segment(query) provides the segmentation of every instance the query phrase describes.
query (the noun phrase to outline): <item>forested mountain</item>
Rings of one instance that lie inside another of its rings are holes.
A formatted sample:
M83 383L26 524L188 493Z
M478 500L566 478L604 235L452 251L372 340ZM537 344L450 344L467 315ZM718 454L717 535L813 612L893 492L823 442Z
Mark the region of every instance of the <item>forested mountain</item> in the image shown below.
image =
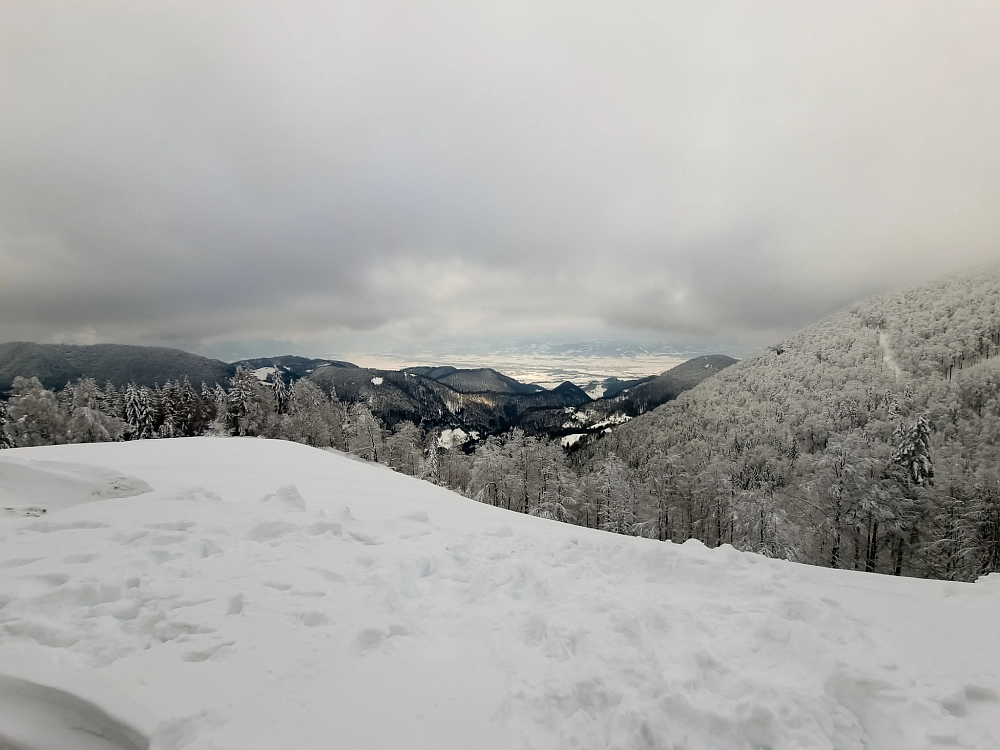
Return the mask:
M403 372L362 368L320 367L308 377L326 392L334 392L345 404L364 403L388 428L408 420L424 429L439 428L461 428L469 432L493 433L506 431L526 411L533 408L576 407L591 400L579 387L567 382L552 390L522 384L493 370L457 370L453 368L412 368ZM506 389L501 391L479 390L484 384ZM438 375L438 380L418 373L425 369Z
M41 344L26 342L0 343L0 395L8 392L15 377L37 377L45 388L61 389L68 383L83 377L90 377L103 385L107 380L120 387L132 382L144 387L172 380L181 380L186 376L192 383L223 384L235 373L235 365L170 348L104 344L82 346L63 344Z
M458 369L451 367L410 367L403 371L429 378L441 383L460 393L500 393L523 394L539 393L546 389L538 385L522 383L491 368L465 369Z
M241 360L233 363L234 366L241 366L250 370L259 371L266 371L275 370L279 371L287 382L293 382L308 375L320 367L332 367L357 368L357 366L349 362L336 360L308 358L294 355L284 355L275 357L265 357Z
M613 425L621 424L677 397L682 393L738 361L725 355L706 355L689 360L655 377L632 381L618 381L623 387L614 389L601 398L576 409L533 409L525 413L517 423L527 434L542 434L552 437L569 437L571 445L581 445L577 437L600 434Z
M967 578L1000 567L1000 357L1000 268L875 298L855 305L722 372L665 405L622 426L579 454L581 465L612 455L624 460L639 496L640 515L652 521L660 538L699 538L711 545L727 542L746 549L833 566L948 578Z
M610 399L624 391L638 385L652 380L659 376L648 376L636 379L622 380L617 377L612 376L598 381L594 380L582 387L592 398L597 399L603 398Z

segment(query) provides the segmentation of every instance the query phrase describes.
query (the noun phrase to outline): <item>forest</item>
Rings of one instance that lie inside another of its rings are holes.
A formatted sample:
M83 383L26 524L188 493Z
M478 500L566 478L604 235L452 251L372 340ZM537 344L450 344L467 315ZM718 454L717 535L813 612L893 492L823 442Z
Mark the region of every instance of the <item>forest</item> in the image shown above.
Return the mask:
M336 390L304 378L287 384L278 369L261 382L249 368L239 367L225 386L193 385L187 378L149 387L133 383L121 388L83 377L59 391L47 390L36 378L15 378L8 403L0 402L0 445L6 447L61 443L182 437L207 434L268 437L341 450L452 489L478 501L563 522L675 542L691 539L811 564L889 574L969 581L1000 567L1000 270L990 270L860 302L742 362L726 367L666 404L580 441L572 450L517 428L476 441L453 440L451 433L401 420L387 427L365 400L341 400Z

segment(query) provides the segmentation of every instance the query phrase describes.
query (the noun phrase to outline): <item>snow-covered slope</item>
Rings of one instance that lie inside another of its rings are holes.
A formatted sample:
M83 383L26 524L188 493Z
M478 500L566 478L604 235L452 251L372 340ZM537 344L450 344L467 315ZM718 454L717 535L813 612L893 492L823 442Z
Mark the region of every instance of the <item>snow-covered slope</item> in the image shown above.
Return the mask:
M505 512L379 467L291 443L249 439L194 438L20 449L0 453L0 492L55 508L42 517L0 516L0 747L141 747L206 749L409 748L844 748L1000 747L1000 580L991 577L973 585L894 578L801 566L737 552L622 537ZM130 491L152 490L132 497L106 497L116 478L127 478Z

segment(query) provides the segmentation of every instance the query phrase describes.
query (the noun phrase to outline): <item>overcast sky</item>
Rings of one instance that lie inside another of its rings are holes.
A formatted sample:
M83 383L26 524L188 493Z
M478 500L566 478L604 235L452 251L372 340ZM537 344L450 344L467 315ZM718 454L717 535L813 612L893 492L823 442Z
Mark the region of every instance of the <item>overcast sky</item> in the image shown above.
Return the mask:
M446 338L640 338L667 340L681 334L766 344L872 292L937 276L1000 257L1000 9L996 2L800 2L580 2L235 2L2 0L0 9L0 340L174 344L209 353L334 355L343 349Z

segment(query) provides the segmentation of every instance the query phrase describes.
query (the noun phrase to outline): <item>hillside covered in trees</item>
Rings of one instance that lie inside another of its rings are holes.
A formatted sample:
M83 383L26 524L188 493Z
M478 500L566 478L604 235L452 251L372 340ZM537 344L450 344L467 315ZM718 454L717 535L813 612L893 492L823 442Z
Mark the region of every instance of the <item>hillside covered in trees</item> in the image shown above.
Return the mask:
M711 545L727 543L766 554L831 566L932 577L970 579L1000 567L1000 269L994 269L860 302L724 371L658 409L627 424L582 451L577 463L587 466L613 455L624 462L642 519L652 522L660 539L697 538Z
M0 397L8 392L15 377L36 377L45 388L60 389L68 383L84 377L91 378L102 384L109 382L120 388L131 382L148 387L170 380L180 380L186 377L193 383L204 382L211 386L225 383L235 373L236 365L171 348L107 344L86 345L42 344L27 342L0 343Z

